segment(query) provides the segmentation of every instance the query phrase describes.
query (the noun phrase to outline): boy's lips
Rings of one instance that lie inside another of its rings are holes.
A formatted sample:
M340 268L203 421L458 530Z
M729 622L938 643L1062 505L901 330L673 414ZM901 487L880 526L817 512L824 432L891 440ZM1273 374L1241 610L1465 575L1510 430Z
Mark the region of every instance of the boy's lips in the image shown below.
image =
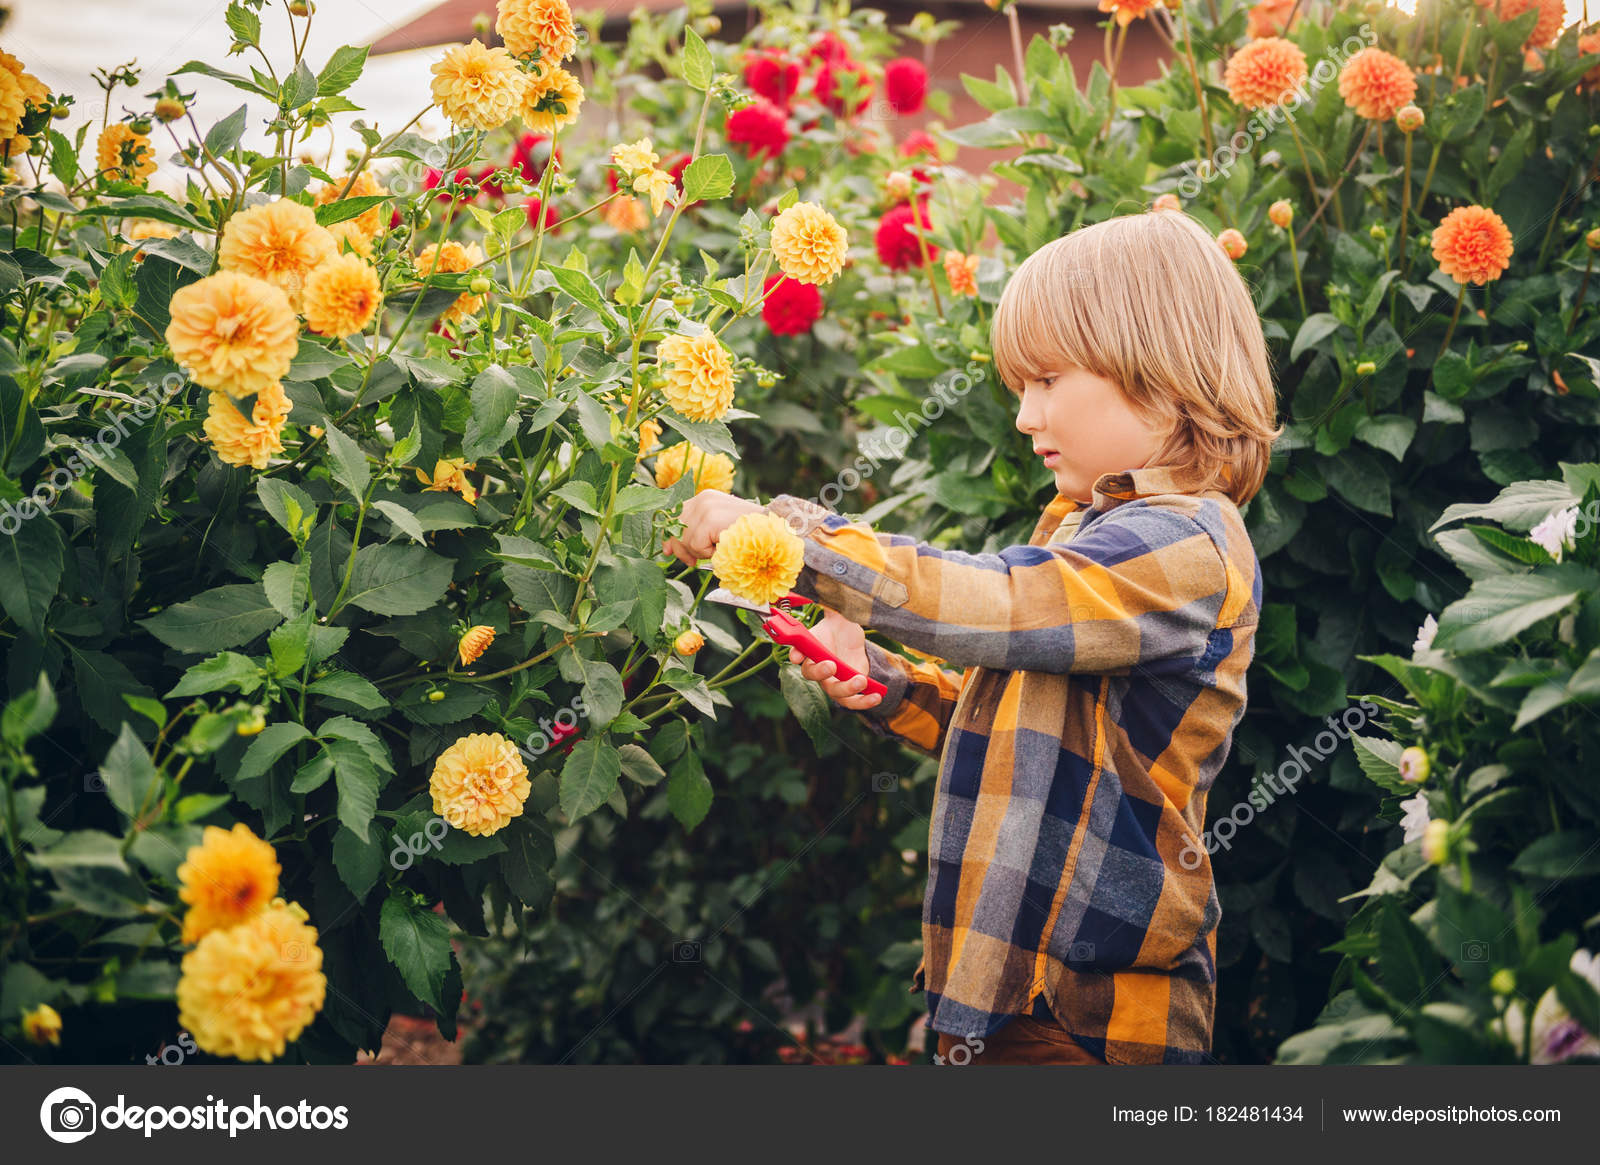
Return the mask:
M1034 452L1042 457L1044 462L1048 467L1059 455L1058 451L1051 449L1035 448Z

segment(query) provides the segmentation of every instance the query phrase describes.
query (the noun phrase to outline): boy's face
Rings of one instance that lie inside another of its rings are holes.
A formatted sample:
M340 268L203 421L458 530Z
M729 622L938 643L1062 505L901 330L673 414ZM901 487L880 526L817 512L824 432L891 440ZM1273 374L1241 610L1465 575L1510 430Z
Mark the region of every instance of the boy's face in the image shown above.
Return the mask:
M1092 485L1102 474L1140 468L1158 451L1167 431L1145 420L1128 403L1115 383L1077 367L1046 371L1024 383L1016 427L1031 438L1034 448L1046 454L1044 464L1054 472L1058 492L1087 505L1092 503Z

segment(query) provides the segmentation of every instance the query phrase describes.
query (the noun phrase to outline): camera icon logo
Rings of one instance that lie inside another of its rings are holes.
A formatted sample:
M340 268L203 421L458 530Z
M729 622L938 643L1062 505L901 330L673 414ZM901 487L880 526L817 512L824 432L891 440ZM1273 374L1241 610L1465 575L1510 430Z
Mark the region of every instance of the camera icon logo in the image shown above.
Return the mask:
M54 1090L45 1097L40 1110L40 1122L45 1134L58 1143L75 1143L84 1139L96 1131L97 1121L97 1104L85 1093L76 1087L64 1086Z
M1461 944L1461 956L1459 961L1465 963L1483 963L1488 961L1489 953L1489 944L1481 940L1468 940Z
M673 945L672 958L673 962L679 964L696 964L701 962L702 956L702 943L697 940L679 940Z
M873 773L871 780L872 788L875 793L886 793L894 791L898 786L898 779L895 773L885 771Z

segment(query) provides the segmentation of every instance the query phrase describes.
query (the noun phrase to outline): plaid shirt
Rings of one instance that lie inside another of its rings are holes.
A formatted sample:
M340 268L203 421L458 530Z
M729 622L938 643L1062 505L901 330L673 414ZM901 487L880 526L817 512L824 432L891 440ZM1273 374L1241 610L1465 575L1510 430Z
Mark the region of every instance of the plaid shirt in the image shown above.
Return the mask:
M1261 595L1260 566L1236 505L1220 490L1199 491L1192 477L1172 466L1101 475L1088 508L1060 493L1047 505L1028 544L979 555L943 550L902 535L881 534L798 497L779 494L766 509L791 520L804 538L804 565L794 590L924 655L913 662L869 642L870 673L888 687L886 699L863 715L873 730L941 759L930 828L929 875L923 910L924 975L930 1028L955 1035L986 1036L1020 1014L1051 1014L1081 1044L1110 1063L1190 1063L1208 1061L1215 996L1215 934L1221 912L1202 836L1206 800L1242 715Z

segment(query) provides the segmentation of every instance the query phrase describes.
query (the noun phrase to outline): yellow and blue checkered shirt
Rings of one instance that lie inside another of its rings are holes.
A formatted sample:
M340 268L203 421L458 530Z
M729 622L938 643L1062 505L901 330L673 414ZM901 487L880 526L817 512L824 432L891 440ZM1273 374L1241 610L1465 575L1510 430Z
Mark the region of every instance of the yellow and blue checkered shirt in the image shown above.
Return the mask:
M869 727L941 759L930 830L922 968L931 1029L960 1036L987 1036L1020 1014L1051 1015L1086 1048L1110 1063L1191 1063L1208 1061L1215 1000L1215 943L1220 907L1202 836L1206 801L1243 712L1261 596L1260 563L1231 498L1172 466L1101 475L1089 507L1058 493L1046 507L1028 544L974 556L855 524L807 500L780 494L767 506L804 536L804 565L794 590L924 655L914 662L868 642L870 672L888 688L884 701L864 714Z

